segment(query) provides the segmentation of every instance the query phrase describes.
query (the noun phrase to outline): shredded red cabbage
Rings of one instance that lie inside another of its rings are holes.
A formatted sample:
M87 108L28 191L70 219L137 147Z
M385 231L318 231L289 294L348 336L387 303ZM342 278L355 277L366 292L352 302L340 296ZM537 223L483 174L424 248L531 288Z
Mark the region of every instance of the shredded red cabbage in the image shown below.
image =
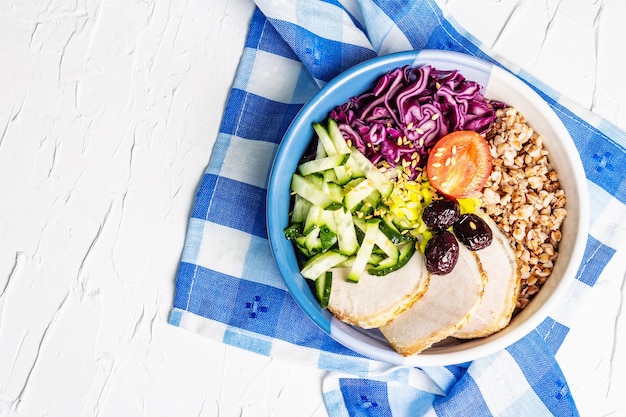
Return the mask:
M347 102L335 108L330 115L338 124L346 140L348 140L375 164L385 160L392 166L401 165L403 161L417 160L416 164L408 164L412 179L416 177L420 168L425 166L429 149L443 136L450 132L461 130L472 130L482 134L490 129L495 119L494 103L489 102L482 94L480 84L466 79L458 70L446 71L427 66L412 68L406 66L389 72L380 78L373 90L352 98Z

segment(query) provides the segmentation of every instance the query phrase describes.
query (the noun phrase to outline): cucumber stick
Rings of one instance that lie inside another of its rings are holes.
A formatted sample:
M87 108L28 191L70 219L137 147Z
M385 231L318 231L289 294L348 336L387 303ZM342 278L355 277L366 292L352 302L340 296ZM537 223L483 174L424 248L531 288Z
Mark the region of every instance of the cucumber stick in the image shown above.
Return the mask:
M370 238L375 242L373 243L385 253L387 265L392 265L398 262L400 253L397 245L393 243L381 229L382 220L376 218L377 230L371 232ZM367 236L368 230L370 227L371 220L367 221L359 218L354 218L354 224L365 234L364 241Z
M339 252L345 255L353 255L358 251L359 245L357 238L355 227L352 215L344 210L340 209L333 212L337 226L337 235Z
M379 219L373 219L366 222L366 229L364 237L353 264L347 278L350 282L358 282L361 276L364 272L375 245L376 240L379 231L378 227Z
M412 240L413 240L410 234L407 232L403 234L396 226L389 217L383 217L383 218L380 224L380 228L385 234L393 243L398 244Z
M302 277L313 280L317 279L321 275L344 261L349 257L347 256L335 251L329 250L330 251L319 253L307 261L301 271Z
M344 139L339 127L336 121L329 117L327 124L327 131L330 138L337 152L342 153L350 153L350 148L347 143Z
M298 168L300 175L305 176L310 174L324 171L329 170L333 168L343 166L348 159L350 155L349 153L342 153L344 154L339 154L315 159L305 162L299 165Z
M303 197L296 194L294 197L294 203L291 215L291 223L304 223L310 209L313 206L312 203L307 200Z
M321 307L325 309L328 307L332 285L332 271L327 271L320 275L315 281L315 285L316 295Z
M411 258L416 252L416 242L406 242L400 247L399 252L399 256L398 260L394 263L388 261L389 258L382 260L378 265L368 269L368 273L371 275L381 276L386 275L392 272L396 271L406 265Z
M364 173L366 178L370 180L380 192L384 198L388 198L393 190L394 186L394 183L374 166L367 158L356 149L352 148L350 157Z
M337 243L338 237L338 230L337 225L333 211L327 210L322 210L318 222L320 229L321 250L326 251L330 249Z
M371 194L376 191L375 185L368 179L364 178L360 183L346 193L344 197L343 204L346 210L353 213L358 209L366 198Z
M317 187L309 178L297 174L293 174L291 184L292 191L298 194L302 197L308 200L315 205L325 209L331 207L337 208L343 205L342 199L338 198Z
M318 138L318 146L322 146L323 149L327 156L331 156L336 155L339 153L336 148L329 134L327 129L320 123L314 123L313 128Z
M326 133L330 142L332 143L335 150L339 155L347 155L345 161L339 166L332 167L337 178L337 182L340 184L344 184L353 178L354 164L350 162L349 155L350 157L350 148L344 139L337 123L333 119L329 118L327 124L327 128Z

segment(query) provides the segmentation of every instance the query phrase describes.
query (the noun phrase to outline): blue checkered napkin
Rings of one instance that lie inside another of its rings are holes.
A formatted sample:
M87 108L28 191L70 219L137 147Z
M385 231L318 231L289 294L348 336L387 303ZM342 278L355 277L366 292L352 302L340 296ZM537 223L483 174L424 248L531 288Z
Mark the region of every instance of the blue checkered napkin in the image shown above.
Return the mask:
M331 78L362 60L396 51L424 48L454 50L499 63L524 78L551 104L570 132L580 152L587 176L591 198L591 231L576 285L569 296L573 299L583 298L593 287L626 230L624 175L618 171L626 165L626 135L610 124L560 99L558 94L494 54L463 30L431 0L418 0L410 2L257 0L244 51L209 164L198 188L177 275L175 298L169 322L197 333L265 355L291 360L330 371L324 383L324 397L330 416L450 416L577 415L576 406L555 357L572 323L567 310L557 311L524 339L497 354L464 365L418 369L392 366L365 358L335 342L308 319L290 296L272 259L265 229L265 188L270 165L283 134L298 110Z

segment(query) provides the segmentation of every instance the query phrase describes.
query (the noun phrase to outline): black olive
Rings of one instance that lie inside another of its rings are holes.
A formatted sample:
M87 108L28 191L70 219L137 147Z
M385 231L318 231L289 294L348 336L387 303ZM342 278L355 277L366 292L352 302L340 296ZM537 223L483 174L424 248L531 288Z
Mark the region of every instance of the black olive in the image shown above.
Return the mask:
M427 227L432 230L435 231L448 229L459 217L460 210L458 202L456 200L446 199L436 200L432 202L426 207L424 209L422 213L422 218Z
M480 217L474 213L462 214L457 221L453 225L453 230L459 240L471 250L480 250L490 245L493 238L492 231L488 224Z
M445 230L437 233L430 239L426 245L425 250L426 267L429 273L439 275L444 275L450 273L457 263L459 254L459 248L457 240L450 231Z

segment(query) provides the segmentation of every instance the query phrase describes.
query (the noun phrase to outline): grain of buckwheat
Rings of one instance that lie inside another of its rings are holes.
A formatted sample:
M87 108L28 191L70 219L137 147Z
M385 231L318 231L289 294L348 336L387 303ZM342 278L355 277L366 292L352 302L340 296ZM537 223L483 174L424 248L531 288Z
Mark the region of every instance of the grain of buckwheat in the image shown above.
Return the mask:
M549 162L548 151L544 146L542 137L527 124L525 118L515 108L510 107L497 110L495 124L486 137L491 146L493 161L493 171L483 191L482 198L485 209L509 238L515 251L521 276L520 290L516 306L517 311L523 309L546 281L551 273L558 254L562 223L567 213L565 208L566 198L556 173Z

